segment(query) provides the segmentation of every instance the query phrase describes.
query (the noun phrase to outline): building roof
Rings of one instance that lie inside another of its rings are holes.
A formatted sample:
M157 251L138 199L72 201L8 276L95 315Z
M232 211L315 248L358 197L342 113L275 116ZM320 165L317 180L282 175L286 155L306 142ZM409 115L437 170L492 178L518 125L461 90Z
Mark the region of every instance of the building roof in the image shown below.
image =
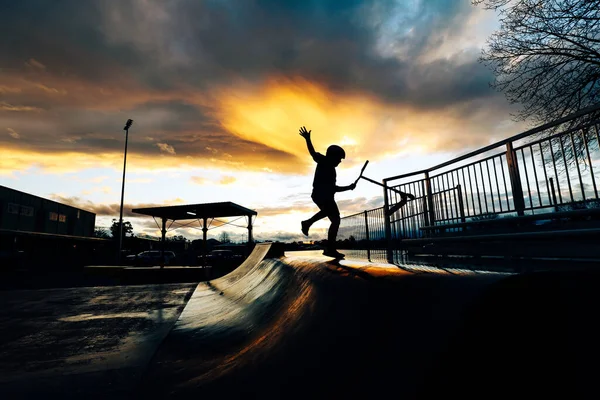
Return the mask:
M111 241L111 239L83 236L79 236L62 234L39 232L27 231L7 229L0 229L0 235L15 235L22 236L39 237L55 239L64 239L84 241L109 242Z
M241 216L257 215L256 211L252 210L231 202L219 202L217 203L208 203L170 206L141 208L133 209L132 212L145 215L173 220L196 219Z

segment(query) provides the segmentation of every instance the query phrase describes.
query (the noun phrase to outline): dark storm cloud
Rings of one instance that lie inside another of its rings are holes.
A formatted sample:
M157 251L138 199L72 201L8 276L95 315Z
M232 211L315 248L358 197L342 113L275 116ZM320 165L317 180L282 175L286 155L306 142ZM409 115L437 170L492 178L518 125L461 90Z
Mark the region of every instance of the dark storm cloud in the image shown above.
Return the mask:
M25 1L2 1L0 16L0 24L3 28L4 34L0 36L0 53L2 57L0 69L20 69L25 61L33 58L43 61L43 65L49 69L62 75L74 75L90 80L100 80L109 81L114 79L114 70L112 66L116 65L127 68L143 65L144 60L130 47L113 43L108 43L102 30L102 15L99 1L59 0L29 0Z
M407 103L423 107L440 107L459 101L493 95L488 86L491 76L487 69L477 63L475 52L466 59L442 59L416 66L416 60L425 53L440 46L449 34L459 31L472 10L469 3L464 1L424 1L411 8L394 1L354 1L342 0L290 2L271 0L260 0L239 2L225 1L208 1L200 2L183 0L171 3L172 21L162 43L162 54L169 54L163 47L176 47L187 55L192 69L185 71L186 66L177 66L192 81L197 81L203 76L216 81L225 81L232 76L243 76L254 80L274 75L299 76L320 83L332 90L369 93L387 101ZM397 57L385 56L376 49L387 46L402 52Z
M52 1L33 0L24 2L8 2L0 16L0 24L12 35L3 35L0 44L4 68L18 67L31 58L41 61L52 73L71 74L90 80L111 80L116 70L126 71L148 89L163 90L190 84L199 88L230 81L233 76L260 79L274 75L299 76L322 84L332 90L369 93L391 102L401 102L424 107L442 107L453 102L494 95L488 88L489 72L475 61L476 53L466 60L441 59L417 66L415 61L426 52L441 45L448 34L459 30L472 9L467 1L421 1L411 6L395 1L324 0L302 1L261 0L239 1L196 1L192 0L111 2L62 0ZM398 49L399 57L384 56L378 48Z

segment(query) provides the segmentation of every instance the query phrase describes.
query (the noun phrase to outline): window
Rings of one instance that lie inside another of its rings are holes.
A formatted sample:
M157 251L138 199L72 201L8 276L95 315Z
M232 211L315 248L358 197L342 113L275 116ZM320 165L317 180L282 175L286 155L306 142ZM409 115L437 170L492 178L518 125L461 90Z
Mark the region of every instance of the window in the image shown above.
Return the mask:
M58 214L54 212L50 212L49 215L49 219L52 221L57 221L58 219Z
M8 213L13 214L19 214L20 207L18 204L12 203L8 203Z
M66 222L66 215L62 214L60 214L59 217L59 222Z
M21 204L20 209L20 214L24 216L28 216L30 217L34 215L34 208L29 206L22 206Z
M80 219L80 210L77 210L77 219Z

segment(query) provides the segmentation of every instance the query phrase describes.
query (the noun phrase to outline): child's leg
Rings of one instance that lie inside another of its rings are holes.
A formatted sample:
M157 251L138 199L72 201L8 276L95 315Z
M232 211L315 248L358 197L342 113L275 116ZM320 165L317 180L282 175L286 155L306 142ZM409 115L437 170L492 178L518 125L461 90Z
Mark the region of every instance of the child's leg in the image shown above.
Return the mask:
M330 253L336 253L336 240L340 224L341 219L339 210L333 196L325 201L321 202L320 207L323 212L328 217L331 222L328 232L328 242L327 246Z
M318 212L309 219L301 222L302 231L304 235L308 236L310 227L314 223L321 219L326 217L327 216L325 212L321 210Z
M331 224L328 233L328 248L331 250L335 250L337 246L336 245L336 241L337 235L339 228L341 219L339 213L328 216L331 222Z

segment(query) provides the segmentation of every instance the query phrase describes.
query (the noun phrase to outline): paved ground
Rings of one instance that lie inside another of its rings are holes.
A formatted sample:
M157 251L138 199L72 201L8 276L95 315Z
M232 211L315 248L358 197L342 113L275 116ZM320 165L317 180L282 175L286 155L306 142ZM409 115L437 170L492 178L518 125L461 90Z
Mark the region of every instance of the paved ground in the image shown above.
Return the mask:
M140 377L158 345L167 334L183 309L196 284L170 284L164 285L121 286L62 289L0 291L0 397L8 399L55 393L57 397L88 398L128 397L137 386Z

